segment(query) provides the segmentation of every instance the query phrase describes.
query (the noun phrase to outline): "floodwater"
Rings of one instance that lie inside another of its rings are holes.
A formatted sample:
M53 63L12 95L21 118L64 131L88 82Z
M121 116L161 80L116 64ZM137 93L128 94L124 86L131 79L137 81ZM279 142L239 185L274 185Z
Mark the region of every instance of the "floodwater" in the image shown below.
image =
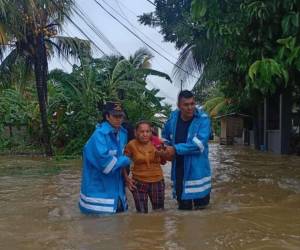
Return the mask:
M0 157L0 249L85 249L89 250L98 249L270 249L300 249L300 157L282 156L259 152L248 148L229 147L211 144L210 158L213 170L213 188L211 205L206 209L198 211L184 212L176 210L176 203L171 198L169 174L170 176L170 167L164 167L166 178L166 209L162 212L151 212L146 215L135 214L131 196L129 193L130 207L129 212L113 216L98 217L81 215L77 206L77 202L80 184L81 166L80 160L55 161L42 158L18 157Z

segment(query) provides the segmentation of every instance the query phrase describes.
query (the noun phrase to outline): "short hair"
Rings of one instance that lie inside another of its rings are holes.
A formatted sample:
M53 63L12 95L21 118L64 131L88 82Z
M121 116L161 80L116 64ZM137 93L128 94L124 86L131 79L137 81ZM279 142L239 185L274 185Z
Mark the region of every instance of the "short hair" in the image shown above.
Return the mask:
M150 129L152 127L152 123L150 121L144 120L140 120L142 121L138 121L135 126L135 130L136 130L141 126L139 125L145 124L149 125Z
M180 92L178 96L178 100L177 98L178 104L182 98L187 98L185 99L193 98L194 96L194 95L191 91L187 90L184 90L180 91Z

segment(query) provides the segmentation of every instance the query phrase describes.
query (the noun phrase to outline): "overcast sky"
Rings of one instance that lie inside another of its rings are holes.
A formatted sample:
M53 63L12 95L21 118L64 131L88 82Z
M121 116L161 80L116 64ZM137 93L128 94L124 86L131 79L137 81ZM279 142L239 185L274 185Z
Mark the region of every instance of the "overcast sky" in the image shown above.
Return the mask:
M145 0L97 0L115 16L133 31L172 62L176 62L178 53L173 44L164 42L163 38L158 29L151 28L140 24L137 20L137 16L145 13L153 11L155 7ZM76 3L85 14L87 14L92 23L105 35L119 52L126 57L133 54L139 48L147 46L140 41L96 4L94 0L77 0ZM166 102L175 106L177 95L179 91L178 87L161 78L153 77L147 80L149 89L153 87L160 89L159 95L166 98ZM75 14L71 17L97 45L107 54L113 53L89 27ZM171 76L173 65L150 49L155 56L152 60L152 68L168 73ZM55 58L50 63L50 69L57 68L61 68L66 71L70 71L71 66L65 61ZM87 38L75 27L69 23L65 27L65 33L69 36L74 36L85 39ZM94 48L94 57L100 57L101 53ZM112 10L105 2L112 6L116 10ZM119 16L120 14L123 18Z

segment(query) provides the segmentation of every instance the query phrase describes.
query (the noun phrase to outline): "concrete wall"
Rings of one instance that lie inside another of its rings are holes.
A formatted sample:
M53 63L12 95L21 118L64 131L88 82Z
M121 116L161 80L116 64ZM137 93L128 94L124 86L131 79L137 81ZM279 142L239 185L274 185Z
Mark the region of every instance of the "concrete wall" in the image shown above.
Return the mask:
M267 130L267 139L268 151L269 151L280 154L281 152L281 139L280 130Z
M250 146L254 148L255 147L254 136L254 131L253 130L249 130L250 144Z

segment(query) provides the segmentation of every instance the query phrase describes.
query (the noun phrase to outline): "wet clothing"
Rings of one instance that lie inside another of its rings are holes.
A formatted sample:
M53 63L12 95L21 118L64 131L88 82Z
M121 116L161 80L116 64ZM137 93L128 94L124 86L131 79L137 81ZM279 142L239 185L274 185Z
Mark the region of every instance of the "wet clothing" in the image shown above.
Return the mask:
M121 127L117 132L106 120L105 122L98 124L94 132L85 145L83 151L83 165L81 187L79 206L82 212L87 213L94 213L98 214L105 213L116 213L122 206L123 210L127 210L127 201L126 199L123 175L121 173L121 168L128 166L131 161L127 156L123 155L123 151L127 142L127 131Z
M199 199L187 200L183 200L179 199L178 202L178 209L182 210L186 210L199 209L205 208L209 203L210 199L210 194L209 194L204 197Z
M147 144L141 144L138 140L134 139L128 143L125 149L125 154L131 158L133 162L133 165L131 169L132 174L132 178L135 180L137 189L132 192L137 212L148 213L148 198L149 196L152 206L152 210L159 209L164 209L164 188L163 173L160 165L161 161L160 157L155 154L156 150L155 145L151 141Z
M128 143L125 149L125 155L129 156L133 160L133 165L131 169L133 179L138 180L144 182L157 182L163 180L163 174L160 163L160 157L155 154L156 149L155 149L154 145L150 142L146 145L139 142L138 140L134 139Z
M176 154L175 176L176 182L175 180L176 186L176 195L177 199L180 199L182 193L182 189L184 173L184 156L182 155ZM192 121L192 119L188 121L185 121L181 119L180 115L178 116L176 127L175 142L176 144L181 143L186 143L187 140L188 130Z
M164 203L165 185L163 180L160 181L151 183L147 182L136 181L136 185L137 189L133 191L132 192L137 212L146 213L148 213L148 196L149 196L152 207L153 210L160 209L164 209Z
M194 207L195 209L203 207L207 205L208 205L209 201L209 195L208 195L203 198L188 200L183 200L180 198L182 194L183 181L184 173L184 157L185 156L176 154L176 169L175 173L176 177L176 194L178 205L178 209L185 210L190 210ZM188 134L189 127L193 119L193 118L187 121L182 120L180 113L177 120L176 129L175 140L175 144L182 143L186 143Z
M198 199L203 199L209 195L211 190L211 171L208 156L208 141L210 133L210 120L207 114L200 110L196 109L194 113L194 118L190 121L182 121L180 117L180 111L177 110L172 113L163 130L162 136L167 142L175 148L176 156L172 162L172 166L171 177L174 185L173 194L177 199L179 203L179 208L181 200L191 200L192 202Z

